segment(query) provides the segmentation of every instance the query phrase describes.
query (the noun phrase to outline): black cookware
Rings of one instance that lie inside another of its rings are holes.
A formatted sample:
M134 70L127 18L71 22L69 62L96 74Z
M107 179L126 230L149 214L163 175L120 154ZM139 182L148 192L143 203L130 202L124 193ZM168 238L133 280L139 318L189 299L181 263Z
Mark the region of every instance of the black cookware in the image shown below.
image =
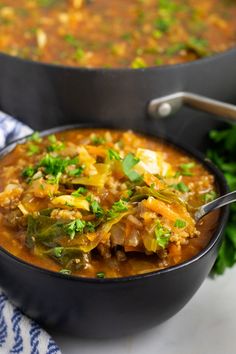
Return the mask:
M180 91L186 91L200 94L232 103L235 99L236 85L236 47L223 53L206 58L182 64L139 69L90 69L46 64L24 60L0 53L0 109L19 118L35 129L44 129L59 125L72 123L99 122L119 125L121 127L135 127L142 130L151 124L156 131L168 131L168 135L179 136L180 140L185 139L199 147L197 135L203 136L210 127L215 126L214 120L209 116L204 116L204 123L200 125L203 115L184 110L173 119L156 123L148 121L147 103L154 98Z

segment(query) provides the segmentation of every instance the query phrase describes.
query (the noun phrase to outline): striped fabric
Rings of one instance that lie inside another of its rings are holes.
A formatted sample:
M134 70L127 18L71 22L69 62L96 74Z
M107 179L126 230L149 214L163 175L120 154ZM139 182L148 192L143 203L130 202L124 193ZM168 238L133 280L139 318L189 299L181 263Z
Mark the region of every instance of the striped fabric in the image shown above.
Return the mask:
M5 294L0 291L0 354L59 354L61 353L58 347L51 337L43 330L39 326L39 325L25 316L16 308L9 302Z
M5 294L0 290L0 354L61 354L61 351L51 337L36 323L25 316L14 306L10 302ZM31 133L32 129L24 125L18 121L0 112L0 148L4 147L4 145L14 140L22 137Z

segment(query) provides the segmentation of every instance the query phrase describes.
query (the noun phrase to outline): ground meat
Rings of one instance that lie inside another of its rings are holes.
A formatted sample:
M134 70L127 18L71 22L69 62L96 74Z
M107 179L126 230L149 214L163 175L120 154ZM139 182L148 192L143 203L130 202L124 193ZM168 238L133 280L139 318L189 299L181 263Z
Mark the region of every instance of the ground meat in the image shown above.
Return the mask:
M54 209L51 214L51 217L55 219L71 220L80 219L82 218L82 216L80 212L75 210L55 209Z
M3 192L0 193L0 206L3 208L7 208L11 209L16 208L17 205L23 192L23 188L18 184L8 184L5 188Z

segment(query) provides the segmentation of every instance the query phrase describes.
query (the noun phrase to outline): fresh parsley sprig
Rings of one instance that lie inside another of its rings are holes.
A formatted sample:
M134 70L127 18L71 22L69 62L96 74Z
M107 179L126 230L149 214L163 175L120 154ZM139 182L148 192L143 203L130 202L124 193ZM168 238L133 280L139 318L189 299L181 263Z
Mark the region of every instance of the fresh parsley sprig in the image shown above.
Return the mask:
M208 151L207 150L207 155L219 169L223 172L231 191L236 190L236 165L235 161L236 145L236 126L229 125L223 130L212 130L210 133L210 138L212 142ZM223 274L227 267L232 267L236 262L236 205L232 204L230 208L230 213L228 223L225 232L222 244L219 250L217 259L213 268L212 273L215 274Z

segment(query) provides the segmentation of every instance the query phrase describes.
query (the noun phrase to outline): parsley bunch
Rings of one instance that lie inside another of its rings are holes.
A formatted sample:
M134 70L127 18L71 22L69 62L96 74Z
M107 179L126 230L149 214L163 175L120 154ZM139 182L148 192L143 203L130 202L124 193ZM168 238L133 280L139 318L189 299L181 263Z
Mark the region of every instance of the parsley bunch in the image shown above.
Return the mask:
M235 159L236 153L236 126L229 126L223 130L212 130L210 133L210 138L212 142L212 147L207 151L207 155L219 169L223 172L231 191L236 190L236 163ZM230 208L230 214L223 241L219 251L217 259L213 268L213 273L218 274L223 274L227 267L232 267L236 262L236 204L232 204Z

